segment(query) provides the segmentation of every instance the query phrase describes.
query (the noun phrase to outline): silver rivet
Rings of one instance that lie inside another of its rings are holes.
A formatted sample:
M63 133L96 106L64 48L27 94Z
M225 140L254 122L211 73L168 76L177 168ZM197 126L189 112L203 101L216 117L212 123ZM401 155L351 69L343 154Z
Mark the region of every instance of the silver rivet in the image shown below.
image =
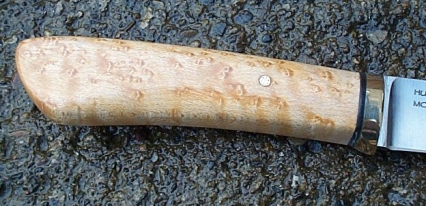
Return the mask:
M259 77L259 84L262 86L266 87L270 85L271 83L271 79L270 77L266 75L263 75Z

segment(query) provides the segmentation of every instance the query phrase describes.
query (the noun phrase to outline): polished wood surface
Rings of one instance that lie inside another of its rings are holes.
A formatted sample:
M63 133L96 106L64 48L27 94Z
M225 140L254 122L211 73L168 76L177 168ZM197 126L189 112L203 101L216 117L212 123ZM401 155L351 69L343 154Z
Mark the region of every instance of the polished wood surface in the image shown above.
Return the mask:
M40 110L51 119L61 124L80 125L171 125L217 128L283 135L346 144L352 136L356 125L360 89L359 74L351 72L281 60L220 51L144 42L82 37L48 37L23 40L16 51L16 59L19 75L29 95Z

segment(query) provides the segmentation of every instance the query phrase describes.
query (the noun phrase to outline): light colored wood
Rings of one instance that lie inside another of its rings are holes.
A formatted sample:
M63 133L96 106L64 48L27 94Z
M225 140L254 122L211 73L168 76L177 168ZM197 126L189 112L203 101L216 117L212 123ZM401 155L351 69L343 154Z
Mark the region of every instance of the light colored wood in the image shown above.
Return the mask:
M282 135L346 144L352 136L356 125L360 87L359 74L351 72L293 62L227 52L143 42L81 37L47 37L24 40L20 43L16 52L16 59L19 75L29 95L40 110L51 119L61 124L80 125L171 125L216 128ZM259 84L259 77L265 74L271 78L271 85L266 87Z

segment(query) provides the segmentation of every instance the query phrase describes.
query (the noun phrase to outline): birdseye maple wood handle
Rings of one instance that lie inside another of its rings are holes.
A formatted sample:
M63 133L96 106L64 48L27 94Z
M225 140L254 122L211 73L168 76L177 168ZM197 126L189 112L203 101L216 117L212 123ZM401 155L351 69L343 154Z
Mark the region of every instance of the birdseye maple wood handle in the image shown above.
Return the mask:
M348 145L357 125L360 90L360 75L356 73L282 60L204 49L144 42L82 37L47 37L23 40L16 51L17 68L21 79L29 95L40 110L51 119L61 124L80 125L172 125L229 129L313 139Z

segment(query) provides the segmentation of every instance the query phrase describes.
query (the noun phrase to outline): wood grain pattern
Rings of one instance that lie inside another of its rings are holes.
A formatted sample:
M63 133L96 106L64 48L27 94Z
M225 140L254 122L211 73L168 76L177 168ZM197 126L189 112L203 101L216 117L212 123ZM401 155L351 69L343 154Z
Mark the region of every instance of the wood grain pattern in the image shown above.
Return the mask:
M345 71L287 61L212 50L142 42L82 37L48 37L24 40L20 43L16 52L16 61L20 77L29 95L40 110L50 118L60 124L81 125L171 125L218 128L299 137L343 144L347 144L355 129L358 109L359 83L359 74ZM263 75L271 77L271 85L266 87L259 84L258 78Z

